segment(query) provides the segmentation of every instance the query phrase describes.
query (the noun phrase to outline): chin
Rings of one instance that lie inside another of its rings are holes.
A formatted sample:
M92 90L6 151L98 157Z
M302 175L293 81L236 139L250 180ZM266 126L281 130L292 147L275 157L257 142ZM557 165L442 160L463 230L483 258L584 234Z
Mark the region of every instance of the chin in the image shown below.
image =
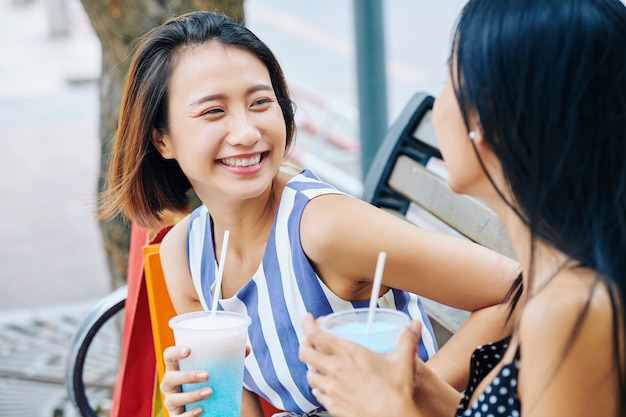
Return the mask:
M466 187L462 186L459 182L454 180L450 175L448 178L448 185L451 190L452 191L457 194L466 194Z

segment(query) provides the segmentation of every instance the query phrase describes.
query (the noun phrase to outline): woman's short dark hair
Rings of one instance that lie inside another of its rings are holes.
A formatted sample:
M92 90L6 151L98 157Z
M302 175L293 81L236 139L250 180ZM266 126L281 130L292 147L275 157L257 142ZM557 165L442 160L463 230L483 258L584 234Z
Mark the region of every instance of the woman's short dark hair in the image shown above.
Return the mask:
M451 68L456 94L467 126L471 117L478 116L485 139L499 160L514 199L510 204L529 227L535 237L557 248L582 266L592 268L607 285L613 300L613 310L621 318L614 323L616 363L621 364L617 323L625 323L626 275L626 7L618 0L470 0L459 18L452 49ZM623 367L620 367L620 396L626 398Z
M118 130L107 173L107 188L102 195L99 215L102 219L120 213L145 227L159 227L163 214L167 212L183 213L189 210L188 190L192 187L176 161L163 159L152 143L152 133L154 129L166 131L168 126L168 99L169 83L176 57L185 48L213 42L248 51L262 61L268 70L273 88L284 117L286 132L286 148L290 147L295 131L294 110L285 78L279 63L269 48L252 32L224 15L203 11L198 11L179 16L147 32L139 41L127 75L123 93Z

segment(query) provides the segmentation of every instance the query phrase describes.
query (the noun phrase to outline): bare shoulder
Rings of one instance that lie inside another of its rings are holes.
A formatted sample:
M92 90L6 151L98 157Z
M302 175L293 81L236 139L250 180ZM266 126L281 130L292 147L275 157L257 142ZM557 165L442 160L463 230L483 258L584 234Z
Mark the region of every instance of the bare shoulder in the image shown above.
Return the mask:
M312 199L305 207L302 218L302 227L318 228L319 227L336 227L345 224L350 225L350 219L356 215L358 216L363 215L373 210L376 211L379 209L363 201L351 196L343 194L323 194Z
M541 291L527 302L520 316L519 339L521 353L519 391L523 402L536 404L538 415L553 415L557 413L563 415L611 415L614 405L617 391L612 310L609 293L603 282L595 279L594 272L580 268L562 272Z
M172 228L164 237L161 243L161 247L160 252L162 261L172 256L176 256L180 254L181 248L184 249L185 247L184 243L186 239L187 231L189 223L189 216L186 216L178 222Z
M343 194L325 194L314 198L306 205L301 220L300 227L303 247L307 253L314 256L320 251L331 253L337 249L344 248L351 243L358 242L365 243L359 239L382 235L376 231L387 230L391 215L357 198Z
M609 294L606 285L600 280L596 280L594 272L583 268L564 271L557 276L542 290L528 301L521 316L521 330L526 333L544 336L552 334L556 336L569 333L574 327L578 321L582 320L581 334L585 340L585 332L591 332L594 337L600 336L600 329L607 329L612 320L612 307ZM593 326L586 326L585 323L593 323Z
M161 262L165 279L172 303L178 313L200 309L199 301L193 285L189 268L186 250L187 246L186 243L187 229L189 222L189 216L186 216L171 229L165 236L161 244L160 255Z
M371 280L379 250L391 250L384 240L389 234L383 233L385 212L363 201L351 196L342 194L326 194L314 198L305 206L300 225L300 241L302 249L320 278L337 296L347 300L361 300L368 289L367 282Z

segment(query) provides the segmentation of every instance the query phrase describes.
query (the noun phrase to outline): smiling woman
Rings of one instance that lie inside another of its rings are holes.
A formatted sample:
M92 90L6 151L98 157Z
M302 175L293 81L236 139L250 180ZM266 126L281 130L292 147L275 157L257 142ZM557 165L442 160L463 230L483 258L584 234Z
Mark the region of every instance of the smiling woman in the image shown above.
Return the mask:
M247 333L251 351L245 362L241 415L261 417L259 396L286 412L325 414L306 381L307 366L298 359L298 349L304 336L300 324L308 312L315 317L368 305L377 256L383 250L388 255L377 306L399 310L424 323L423 339L414 345L420 357L429 362L444 380L459 388L469 376L457 357L468 358L473 346L505 334L509 328L503 324L506 311L498 306L518 272L518 263L472 243L419 229L354 197L343 194L319 179L311 170L286 170L283 163L291 147L294 130L294 112L283 73L274 55L253 33L223 16L207 12L196 12L173 19L148 33L138 45L127 78L118 131L108 171L107 190L103 195L102 218L120 212L142 227L160 229L174 216L181 217L160 244L161 261L170 296L177 313L210 309L225 230L230 230L228 256L221 268L223 272L218 303L220 309L243 313L253 319ZM189 356L190 350L172 346L163 352L167 369L160 384L170 416L181 415L186 405L214 395L211 389L181 392L180 385L207 381L207 372L179 371L178 361ZM450 340L439 355L433 332L421 302L421 295L457 308L474 311L464 326L470 337ZM192 187L202 202L191 214L186 193Z
M284 158L287 144L285 122L267 68L256 56L246 50L214 43L206 43L180 52L172 71L169 91L168 118L168 129L155 131L152 138L155 147L164 158L176 160L201 201L230 198L253 198L264 192L275 176Z

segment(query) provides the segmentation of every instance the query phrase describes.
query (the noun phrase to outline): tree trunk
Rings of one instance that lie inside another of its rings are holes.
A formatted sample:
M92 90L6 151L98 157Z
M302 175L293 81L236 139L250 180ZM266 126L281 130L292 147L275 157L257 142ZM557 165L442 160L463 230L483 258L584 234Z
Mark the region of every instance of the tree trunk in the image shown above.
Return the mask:
M244 23L244 0L84 0L80 0L100 41L102 50L102 64L99 82L100 98L99 138L101 145L101 154L100 175L98 183L98 191L102 191L105 171L109 161L109 150L115 137L118 121L124 79L130 63L131 46L134 41L150 29L181 13L194 10L210 10L221 11L237 22ZM117 288L125 283L127 270L130 226L126 220L119 216L113 220L99 222L111 277L112 288Z

